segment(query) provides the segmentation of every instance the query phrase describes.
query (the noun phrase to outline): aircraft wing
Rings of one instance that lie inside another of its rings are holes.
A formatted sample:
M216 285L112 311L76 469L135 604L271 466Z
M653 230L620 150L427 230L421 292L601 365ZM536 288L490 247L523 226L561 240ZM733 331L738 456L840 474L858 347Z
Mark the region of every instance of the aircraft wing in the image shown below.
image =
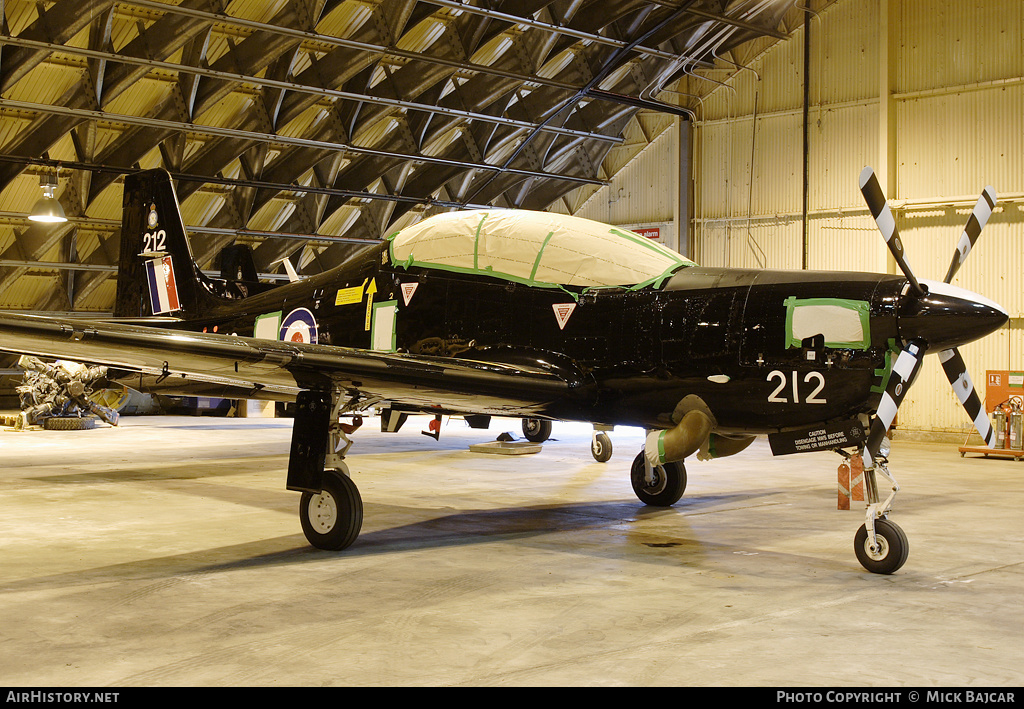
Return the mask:
M577 369L547 365L540 359L536 365L411 355L318 344L297 343L91 320L0 313L0 351L79 361L160 377L172 386L176 378L191 382L218 384L239 391L261 392L261 398L293 399L300 389L336 387L380 399L422 407L441 407L456 411L524 415L547 403L568 396L583 383Z

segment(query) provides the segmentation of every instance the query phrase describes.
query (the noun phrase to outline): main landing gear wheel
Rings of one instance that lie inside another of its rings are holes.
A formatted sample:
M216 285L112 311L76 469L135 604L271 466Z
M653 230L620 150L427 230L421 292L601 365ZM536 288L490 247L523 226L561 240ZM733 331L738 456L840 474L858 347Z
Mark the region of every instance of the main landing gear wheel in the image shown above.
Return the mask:
M347 475L333 470L327 470L324 476L322 493L303 492L298 509L303 532L310 544L319 549L334 551L345 549L353 543L358 536L361 529L363 514L363 507L361 497L355 484Z
M653 467L654 481L649 483L645 476L645 458L643 450L634 459L631 469L631 481L633 489L638 498L644 503L651 506L666 507L671 506L681 498L686 488L687 478L683 462L668 463Z
M592 438L591 450L593 458L598 462L607 462L612 456L613 449L611 439L606 433L601 432L594 435Z
M536 443L541 443L545 441L550 437L552 430L552 422L548 420L527 418L522 420L522 428L524 436L531 442Z
M855 536L854 547L857 558L865 569L873 573L884 574L890 574L901 568L908 558L909 546L907 538L903 530L896 524L884 518L875 519L875 531L878 547L872 548L869 539L866 525L862 525Z

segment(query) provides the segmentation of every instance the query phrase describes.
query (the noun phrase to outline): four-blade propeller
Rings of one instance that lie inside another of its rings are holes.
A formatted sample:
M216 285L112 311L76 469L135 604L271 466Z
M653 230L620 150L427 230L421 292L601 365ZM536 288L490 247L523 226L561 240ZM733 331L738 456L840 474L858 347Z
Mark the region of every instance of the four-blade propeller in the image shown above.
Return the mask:
M907 390L917 375L930 342L926 337L909 337L902 351L897 358L870 429L864 453L865 468L871 468L878 457L883 438L890 427ZM862 195L897 264L906 277L910 286L907 297L924 302L929 296L928 284L919 282L905 258L903 245L897 230L895 220L872 168L866 166L860 176L859 182ZM982 438L989 447L994 447L994 433L959 351L955 346L940 350L939 358L947 378ZM986 187L978 201L961 236L944 281L949 284L977 240L995 207L996 195L992 187ZM994 305L962 299L968 309L975 304L980 309ZM916 309L924 311L928 308L923 306Z

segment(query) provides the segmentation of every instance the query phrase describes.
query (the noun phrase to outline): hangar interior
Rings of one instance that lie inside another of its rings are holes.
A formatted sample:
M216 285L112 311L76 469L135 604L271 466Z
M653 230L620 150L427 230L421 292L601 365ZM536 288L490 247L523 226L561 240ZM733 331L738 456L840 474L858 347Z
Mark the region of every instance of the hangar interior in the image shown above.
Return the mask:
M160 165L172 171L197 262L218 274L225 246L247 244L263 280L285 279L285 257L304 275L325 271L384 234L437 212L476 205L545 209L646 230L703 265L898 272L856 188L861 167L873 166L890 201L911 262L922 278L940 278L976 198L990 184L999 198L981 247L953 282L1001 303L1011 314L1010 326L963 351L970 372L1015 369L1021 352L1020 234L1022 103L1021 7L1011 0L949 6L946 2L692 2L544 3L489 8L461 2L123 2L68 0L46 3L5 1L0 129L0 308L29 312L110 313L114 299L124 173ZM960 435L970 429L939 368L930 361L900 412L900 427L908 431ZM50 178L69 221L55 227L25 221ZM19 375L7 357L0 391L9 397Z
M1021 210L1024 188L1024 5L1015 1L803 0L427 1L5 0L0 41L0 310L82 316L111 313L115 296L124 175L162 166L172 174L196 261L209 274L224 274L226 246L246 245L262 281L285 281L285 258L303 277L326 271L394 230L452 209L494 206L563 212L641 231L703 266L899 272L857 188L861 168L872 165L892 206L909 262L922 278L941 279L978 194L990 184L999 197L980 244L953 282L998 302L1011 313L1006 327L961 351L977 383L991 370L1021 370ZM117 430L0 432L4 666L7 684L57 686L248 685L1020 685L1020 536L1017 461L958 456L956 447L973 429L937 363L930 357L899 411L893 447L914 562L892 578L867 575L851 561L849 538L861 512L835 510L837 456L825 453L773 458L760 440L746 455L695 466L684 503L667 511L646 511L631 497L623 452L643 445L640 431L613 432L617 456L604 465L589 458L590 430L559 423L540 454L515 457L470 455L466 446L492 435L450 424L439 439L363 431L355 444L368 524L358 546L336 555L306 547L295 521L296 494L283 490L290 420L125 416ZM44 226L26 220L51 184L68 221ZM6 408L17 407L17 357L0 358L0 391Z

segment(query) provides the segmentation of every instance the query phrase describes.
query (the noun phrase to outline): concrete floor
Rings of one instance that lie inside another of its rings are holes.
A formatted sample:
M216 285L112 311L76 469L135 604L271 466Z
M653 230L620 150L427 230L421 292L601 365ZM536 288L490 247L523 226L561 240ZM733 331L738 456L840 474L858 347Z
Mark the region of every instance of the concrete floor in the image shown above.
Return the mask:
M855 560L851 542L864 510L837 511L835 453L772 458L763 440L736 458L688 465L689 484L685 498L669 511L645 508L633 497L627 466L643 441L641 431L614 431L615 456L605 465L592 461L589 428L559 423L540 454L516 457L470 453L467 446L519 428L517 421L495 421L489 431L474 431L453 419L438 442L419 434L426 420L411 419L400 434L380 434L372 418L356 436L349 460L366 506L362 537L346 552L326 553L307 546L297 519L298 494L283 489L290 420L131 417L119 427L82 432L0 431L0 675L7 686L252 686L256 685L487 686L1020 686L1023 680L1024 464L1007 459L961 458L954 445L894 442L891 468L902 486L893 517L910 536L908 564L893 576L869 575Z

